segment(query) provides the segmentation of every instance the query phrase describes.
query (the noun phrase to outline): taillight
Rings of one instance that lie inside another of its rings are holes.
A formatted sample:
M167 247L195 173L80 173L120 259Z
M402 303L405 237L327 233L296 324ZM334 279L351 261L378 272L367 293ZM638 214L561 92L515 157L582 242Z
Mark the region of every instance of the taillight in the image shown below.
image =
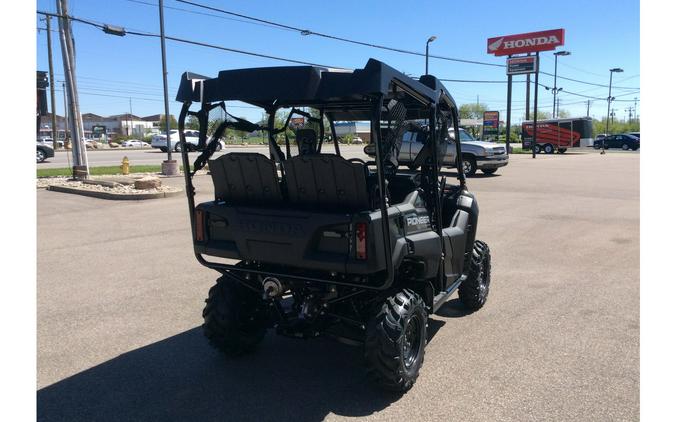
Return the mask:
M204 233L204 211L198 208L195 212L195 240L201 242L205 240Z
M367 223L356 223L356 259L364 260L367 259Z

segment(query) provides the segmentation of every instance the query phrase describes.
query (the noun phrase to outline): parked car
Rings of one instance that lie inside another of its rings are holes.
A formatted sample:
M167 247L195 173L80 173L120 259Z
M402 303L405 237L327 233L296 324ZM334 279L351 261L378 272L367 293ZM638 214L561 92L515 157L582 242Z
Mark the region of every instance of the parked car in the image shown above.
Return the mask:
M159 149L163 152L167 152L167 141L166 133L153 135L151 142L151 147ZM195 150L199 141L199 132L196 130L185 130L185 139L190 151ZM170 137L171 149L177 152L181 151L181 146L180 146L178 130L173 129L169 131ZM216 150L219 151L225 146L222 140Z
M604 142L604 149L616 148L620 148L624 150L629 150L629 149L634 151L640 148L640 142L639 138L631 135L625 134L620 134L616 135L612 135L596 141L594 143L594 148L598 149L602 148Z
M626 134L631 135L637 137L639 140L640 138L640 132L629 132Z
M149 148L150 146L151 145L146 142L144 142L139 140L135 140L131 139L133 140L129 140L123 141L120 145L121 147L132 148L130 147L137 148Z
M606 137L610 135L606 134L598 134L595 139L596 141L599 140L606 138Z
M363 142L362 138L358 137L354 137L352 140L352 144L363 144Z
M50 137L41 137L37 139L37 143L49 146L53 148L53 139ZM64 146L64 141L60 140L57 140L57 144L59 148L63 148Z
M54 149L50 146L44 143L39 143L38 141L37 145L37 149L36 162L39 163L43 162L45 159L49 158L54 157Z

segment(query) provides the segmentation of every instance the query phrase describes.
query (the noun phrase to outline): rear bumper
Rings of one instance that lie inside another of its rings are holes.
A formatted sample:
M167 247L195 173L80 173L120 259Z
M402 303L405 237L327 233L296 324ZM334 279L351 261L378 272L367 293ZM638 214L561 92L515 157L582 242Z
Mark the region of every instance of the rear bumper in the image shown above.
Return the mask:
M508 163L508 156L504 155L505 156L491 157L480 157L476 159L476 164L479 169L484 169L482 168L490 169L502 167L506 166Z

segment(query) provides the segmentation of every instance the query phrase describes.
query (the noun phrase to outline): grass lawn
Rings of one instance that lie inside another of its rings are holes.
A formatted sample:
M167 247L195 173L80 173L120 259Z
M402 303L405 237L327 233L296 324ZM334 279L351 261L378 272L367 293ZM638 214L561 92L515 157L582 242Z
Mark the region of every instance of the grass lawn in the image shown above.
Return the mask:
M72 176L72 169L68 168L49 168L47 169L37 169L37 177ZM103 166L99 167L90 167L90 175L121 175L120 166ZM130 173L157 173L161 172L161 165L132 165L130 168Z

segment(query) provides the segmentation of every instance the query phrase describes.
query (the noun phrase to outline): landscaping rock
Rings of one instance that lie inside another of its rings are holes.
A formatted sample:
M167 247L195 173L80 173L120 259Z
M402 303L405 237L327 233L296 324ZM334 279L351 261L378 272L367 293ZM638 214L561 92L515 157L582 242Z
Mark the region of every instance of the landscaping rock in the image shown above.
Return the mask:
M138 190L142 190L155 189L159 188L161 185L161 180L157 177L147 176L149 177L144 177L135 181L134 184L134 188Z

